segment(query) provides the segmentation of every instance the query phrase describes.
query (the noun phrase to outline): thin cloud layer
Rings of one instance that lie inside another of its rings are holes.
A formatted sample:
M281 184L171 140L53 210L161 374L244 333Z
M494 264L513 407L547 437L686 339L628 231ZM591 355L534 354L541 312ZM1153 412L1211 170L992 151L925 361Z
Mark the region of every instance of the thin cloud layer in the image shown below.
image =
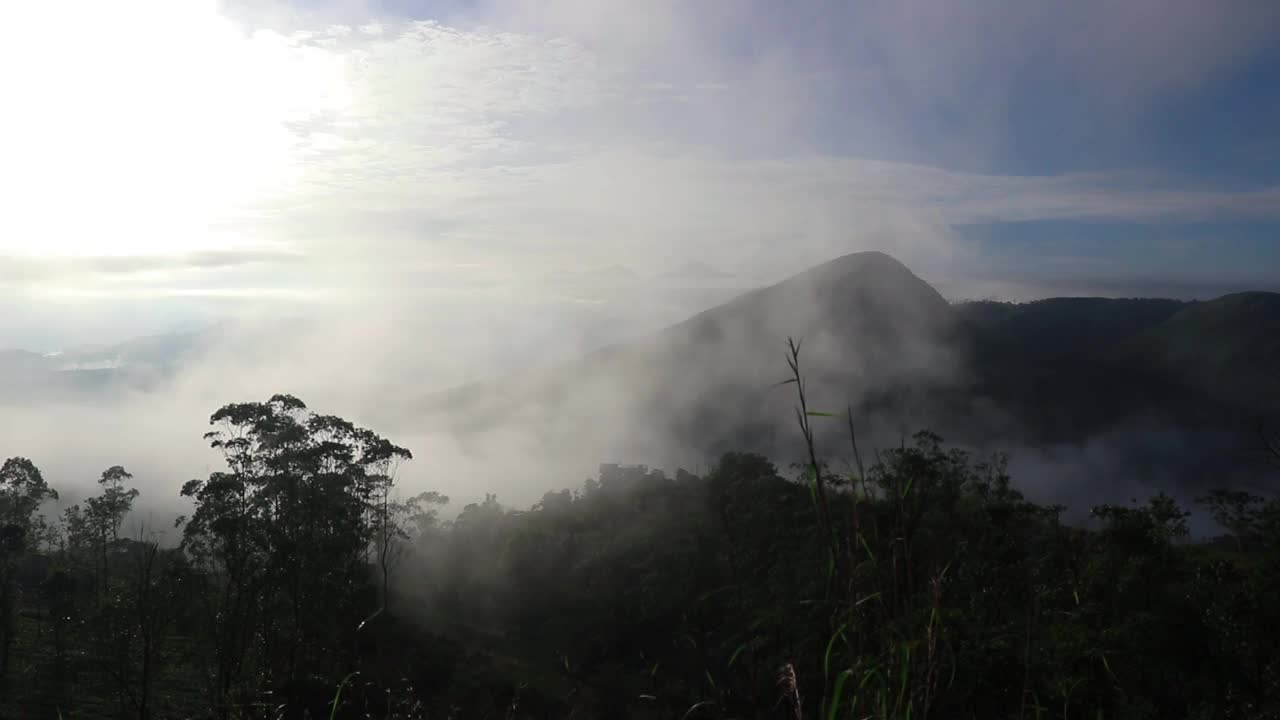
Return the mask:
M1278 219L1280 187L1223 190L1185 177L1113 171L1036 176L970 172L925 163L866 159L839 149L880 135L896 116L984 81L1013 92L998 67L1022 56L1078 75L1090 93L1146 107L1160 95L1188 88L1255 51L1272 15L1255 8L1205 17L1188 4L1161 13L1111 10L1087 3L1072 11L999 13L991 6L942 11L911 4L868 3L846 12L830 6L832 28L861 27L844 55L825 45L811 14L797 11L776 38L763 34L772 15L764 6L654 4L640 9L553 1L534 14L516 5L486 2L443 21L404 19L417 7L320 5L309 12L250 14L206 3L159 4L138 0L95 14L101 33L54 35L51 11L20 10L36 29L27 45L48 55L62 47L61 62L18 71L28 94L48 94L50 82L64 83L49 123L30 114L11 121L6 146L42 145L54 154L20 153L4 179L19 211L1 220L0 249L21 255L121 256L111 261L77 260L75 270L98 275L177 273L191 287L244 286L223 260L279 264L286 252L305 255L310 267L300 279L278 270L281 284L349 292L396 283L412 288L416 272L445 263L508 276L621 263L649 273L696 260L764 281L806 265L852 250L878 247L914 264L941 264L961 251L948 229L959 224L1054 219L1153 222L1231 218ZM836 116L852 105L878 108L875 119L854 111L845 137L812 137L812 112ZM804 84L838 60L852 63L840 100L822 95L833 87ZM97 102L116 111L111 119L67 132L78 107ZM1162 21L1130 47L1115 40L1156 14ZM1026 47L1053 27L1061 29L1039 53ZM808 38L825 54L811 58L801 43ZM938 132L913 130L919 148ZM35 173L63 186L30 185ZM49 161L84 153L74 166ZM6 272L10 287L31 273Z

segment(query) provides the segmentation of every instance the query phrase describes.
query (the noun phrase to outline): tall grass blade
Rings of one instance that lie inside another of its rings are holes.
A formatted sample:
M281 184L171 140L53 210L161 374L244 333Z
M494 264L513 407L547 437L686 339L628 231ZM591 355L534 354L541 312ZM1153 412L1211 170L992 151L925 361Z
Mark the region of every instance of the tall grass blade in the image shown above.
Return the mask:
M836 680L832 694L831 702L827 709L825 716L826 720L835 720L840 706L846 681L854 672L850 669L846 669L840 673Z
M844 631L848 625L846 623L836 630L829 639L824 656L823 663L823 678L830 677L830 660L834 645L837 639L842 639Z
M712 701L707 700L696 703L687 710L682 717L682 720L686 720L698 710L703 707L714 705L715 703Z
M334 697L331 703L331 707L330 720L334 720L338 709L342 692L352 677L358 674L358 671L354 671L343 678L339 684Z

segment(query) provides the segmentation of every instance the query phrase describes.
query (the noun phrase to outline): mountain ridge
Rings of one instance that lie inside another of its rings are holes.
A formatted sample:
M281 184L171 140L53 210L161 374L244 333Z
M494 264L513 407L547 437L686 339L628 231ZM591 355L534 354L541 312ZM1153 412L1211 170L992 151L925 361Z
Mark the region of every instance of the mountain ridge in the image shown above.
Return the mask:
M768 453L794 446L790 392L768 389L786 377L783 347L787 336L803 338L801 360L813 408L842 412L847 404L868 433L885 438L928 427L960 442L979 445L1076 443L1117 428L1150 422L1193 431L1228 427L1233 434L1261 413L1280 412L1280 401L1249 405L1236 396L1217 397L1217 387L1198 371L1181 375L1127 347L1150 334L1144 345L1165 348L1192 316L1204 313L1232 315L1248 304L1231 298L1195 302L1161 299L1055 298L1027 303L948 303L936 290L887 253L848 254L732 299L644 337L600 349L559 367L468 384L430 396L423 409L462 439L517 422L528 423L539 442L552 446L586 442L582 427L624 426L660 436L631 448L622 441L605 444L599 455L641 456L670 442L707 456L732 449L757 448ZM1241 336L1232 342L1246 358L1271 325L1254 320L1233 322ZM1279 319L1280 293L1248 293L1267 323Z
M464 438L521 422L540 427L533 434L548 444L574 442L574 423L661 432L635 453L641 455L670 441L705 454L746 447L773 447L793 441L791 394L770 388L786 377L785 338L803 339L801 363L815 403L832 412L852 407L862 423L905 432L929 426L956 440L1052 443L1071 442L1137 417L1154 417L1186 427L1249 422L1280 412L1280 378L1267 377L1266 370L1280 365L1280 294L1262 291L1230 294L1209 301L1064 297L1017 303L982 301L953 304L893 256L875 251L845 255L740 295L645 336L609 345L553 367L526 369L421 395L412 403L426 423ZM143 338L52 358L20 351L0 351L0 369L9 380L0 399L39 399L41 378L54 378L53 388L65 398L118 386L155 387L176 370L197 341L175 335ZM107 355L138 361L141 367L62 369Z

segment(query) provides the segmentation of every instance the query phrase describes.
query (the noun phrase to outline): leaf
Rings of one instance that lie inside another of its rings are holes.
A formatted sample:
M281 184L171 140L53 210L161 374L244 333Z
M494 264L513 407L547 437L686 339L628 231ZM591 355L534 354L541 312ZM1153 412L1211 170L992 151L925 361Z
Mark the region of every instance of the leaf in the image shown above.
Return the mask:
M897 699L894 704L895 708L900 707L906 694L910 667L911 663L910 659L911 649L908 645L904 652L904 660L900 670L900 685Z
M330 715L330 720L334 720L336 717L342 691L352 677L358 674L358 671L354 671L343 678L338 687L334 697L331 703L332 707Z
M858 538L869 558L873 563L876 562L875 554L871 549L862 533L858 533Z
M682 717L682 720L687 720L694 712L703 707L716 704L712 701L707 700L699 702L690 707Z
M831 702L827 709L826 716L826 720L835 720L841 703L845 683L848 677L854 672L850 669L846 669L839 674L834 686Z
M833 633L828 642L823 661L823 674L824 678L829 677L830 657L836 640L842 638L847 624L844 624Z
M876 598L880 597L881 593L879 592L875 592L856 601L854 605L855 608L860 606L865 603Z
M1108 673L1113 679L1118 681L1118 679L1112 670L1106 657L1105 653L1100 653L1100 656L1105 669Z

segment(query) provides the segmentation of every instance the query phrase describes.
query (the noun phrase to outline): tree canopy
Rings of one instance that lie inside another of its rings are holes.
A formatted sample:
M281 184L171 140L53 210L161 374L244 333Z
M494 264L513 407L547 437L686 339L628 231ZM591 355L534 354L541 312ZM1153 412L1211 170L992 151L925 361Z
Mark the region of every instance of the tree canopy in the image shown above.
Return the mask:
M128 522L141 495L124 467L109 467L96 481L96 493L48 520L55 493L30 459L11 458L0 469L1 715L29 717L394 718L494 717L743 718L1255 718L1280 716L1280 499L1231 488L1210 489L1198 502L1227 534L1213 542L1194 542L1188 532L1189 511L1161 492L1142 503L1093 507L1091 529L1062 523L1063 506L1042 506L1022 496L1003 456L977 457L924 430L865 464L855 441L850 466L825 457L808 423L854 421L798 405L805 461L785 471L755 452L727 452L704 474L605 463L596 476L516 510L489 493L449 515L440 492L400 493L395 476L411 452L342 418L314 413L298 398L281 394L262 402L228 404L211 415L207 438L226 466L180 487L191 506L177 547L161 547L152 530ZM793 389L803 392L796 347Z

